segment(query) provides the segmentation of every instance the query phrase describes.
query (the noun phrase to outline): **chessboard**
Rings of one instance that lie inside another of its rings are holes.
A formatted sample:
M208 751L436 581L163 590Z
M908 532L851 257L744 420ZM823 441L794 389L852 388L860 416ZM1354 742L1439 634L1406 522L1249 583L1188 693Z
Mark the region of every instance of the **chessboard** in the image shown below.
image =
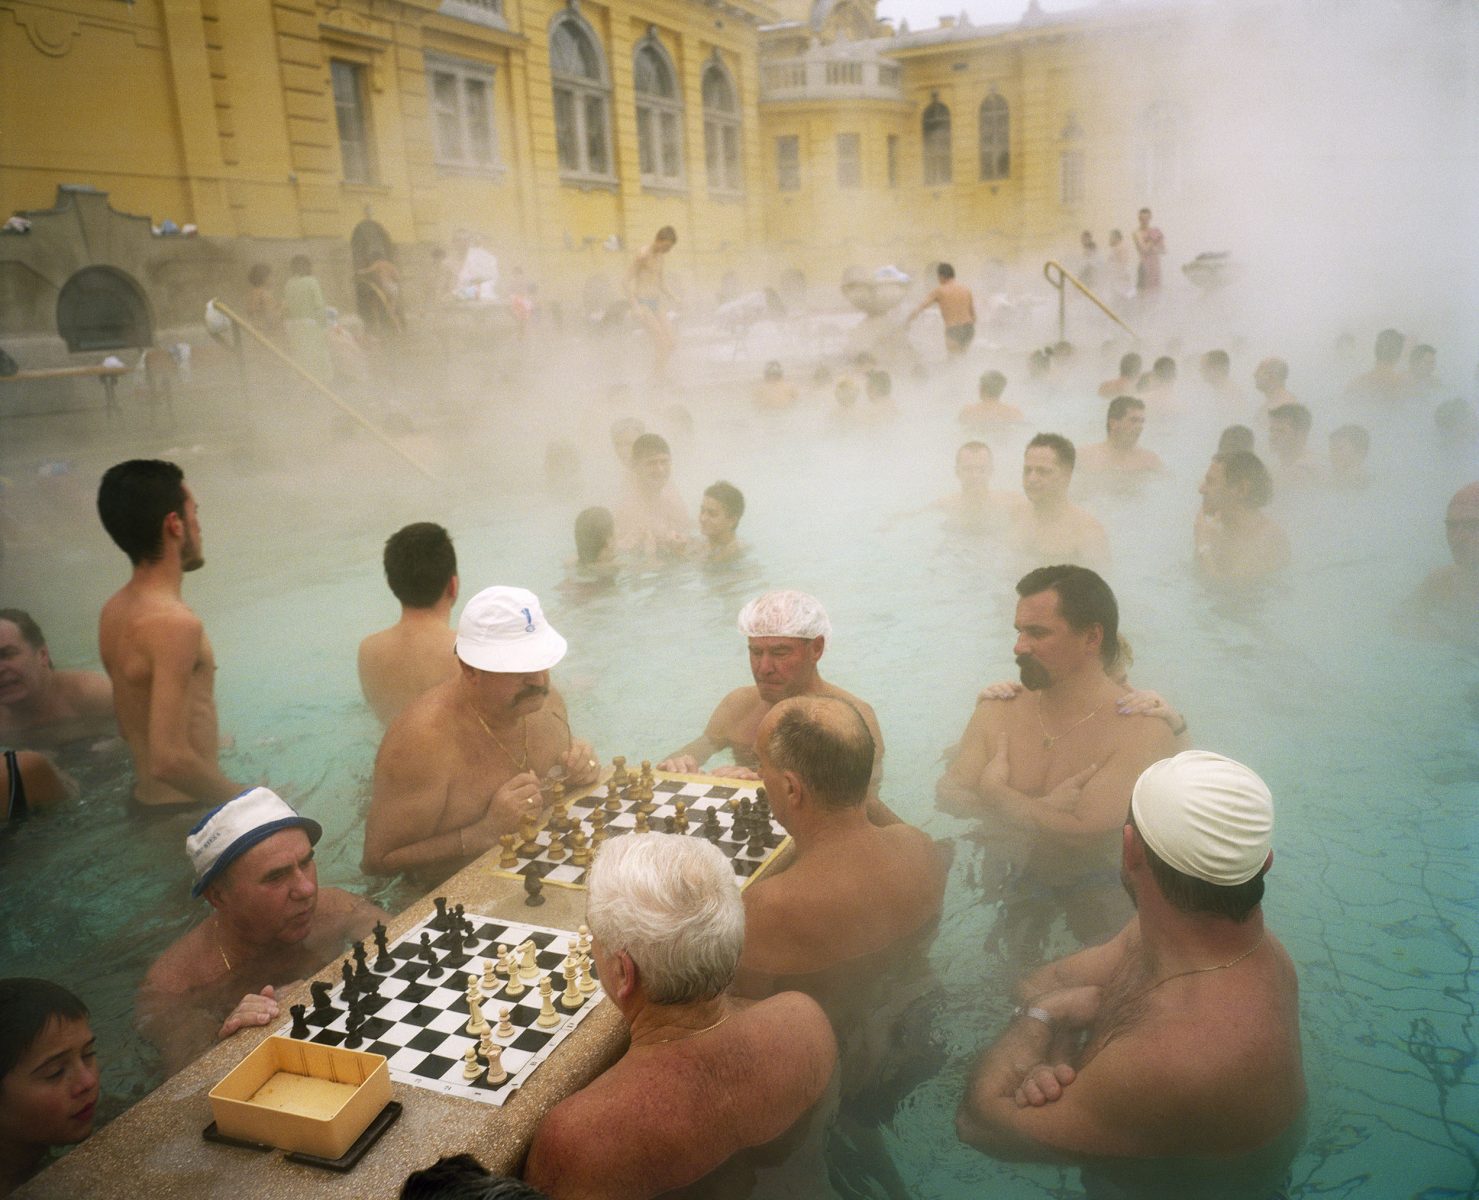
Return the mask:
M292 1026L276 1031L290 1037L384 1055L393 1081L501 1106L596 1006L603 994L597 984L583 925L579 935L530 924L447 910L445 898L437 898L437 911L386 946L383 926L376 926L377 953L360 943L341 969L341 984L313 983L313 1005L293 1005ZM467 1032L474 978L487 1034ZM505 1079L490 1081L490 1058L497 1057ZM509 960L500 961L500 947L508 947ZM568 983L565 964L573 965Z
M606 838L633 832L666 832L706 838L728 857L741 887L781 852L788 836L773 816L759 783L655 771L644 761L639 773L628 772L623 758L615 758L613 772L602 782L567 799L559 782L553 785L543 823L527 820L518 832L501 837L496 869L505 874L564 887L585 888L592 856Z

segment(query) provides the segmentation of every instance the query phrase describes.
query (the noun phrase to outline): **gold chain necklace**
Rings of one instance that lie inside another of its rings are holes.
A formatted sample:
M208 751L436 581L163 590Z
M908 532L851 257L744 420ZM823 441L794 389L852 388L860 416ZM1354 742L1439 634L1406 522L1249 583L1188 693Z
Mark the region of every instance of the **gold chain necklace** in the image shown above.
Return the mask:
M529 756L527 722L527 718L521 718L521 723L523 738L523 755L522 760L516 758L496 735L474 706L472 710L479 724L497 746L520 772L528 770Z
M1137 1001L1164 984L1174 979L1194 974L1207 973L1229 968L1247 959L1263 944L1266 934L1266 929L1254 944L1235 958L1226 962L1206 967L1193 968L1174 973L1156 982L1139 994Z
M1057 735L1049 735L1042 718L1041 703L1041 697L1036 710L1036 715L1043 738L1042 746L1050 751L1056 742L1067 736L1096 715L1107 705L1108 701L1100 705L1062 733Z
M673 1036L656 1041L645 1041L635 1048L643 1046L653 1046L667 1044L677 1041L688 1040L717 1028L726 1022L733 1013L727 1011L718 1021L699 1029L683 1033L680 1038L676 1032Z
M213 926L214 938L219 953L227 969L228 974L232 973L233 968L224 948L220 935L219 928L219 920Z

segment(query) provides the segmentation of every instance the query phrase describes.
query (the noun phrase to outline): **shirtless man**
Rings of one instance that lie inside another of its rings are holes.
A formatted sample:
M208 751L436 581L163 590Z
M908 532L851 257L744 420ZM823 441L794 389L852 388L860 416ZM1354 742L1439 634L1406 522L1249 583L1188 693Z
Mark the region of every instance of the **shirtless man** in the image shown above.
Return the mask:
M1114 866L1126 795L1144 767L1174 751L1174 738L1166 723L1148 715L1126 716L1116 710L1122 691L1110 676L1119 652L1117 603L1109 587L1096 573L1076 565L1040 567L1018 582L1016 659L1027 693L1013 700L976 706L937 793L939 808L959 817L989 819L1016 845L1002 936L1016 956L1029 950L1058 912L1066 912L1070 929L1086 945L1107 939L1123 920Z
M745 913L726 858L702 839L651 833L614 839L601 848L590 874L588 913L593 958L603 989L629 1029L629 1049L606 1073L550 1110L535 1131L523 1174L526 1181L552 1196L600 1200L748 1195L758 1181L761 1194L817 1196L830 1194L820 1154L828 1089L836 1061L836 1041L826 1016L816 1002L797 992L783 992L752 1004L726 994L745 941Z
M1140 446L1139 441L1144 429L1146 407L1144 401L1136 397L1121 394L1112 400L1108 408L1106 420L1106 441L1085 447L1077 456L1077 471L1086 475L1133 476L1163 470L1163 463L1155 453Z
M1014 406L1004 403L1001 398L1007 385L1006 376L998 371L992 370L984 373L980 378L978 388L978 401L963 408L956 417L960 423L971 428L981 428L1018 422L1024 419L1022 411Z
M1306 407L1296 402L1279 406L1269 412L1269 444L1271 472L1283 491L1310 487L1319 481L1319 468L1307 451L1308 438L1312 427L1312 415Z
M114 726L112 686L107 677L99 672L55 669L43 632L29 614L21 609L0 609L0 741L33 745L56 745L76 738L96 735Z
M456 676L456 661L452 651L455 635L450 626L450 613L457 598L459 584L454 547L444 527L424 521L403 527L386 541L383 560L388 585L403 609L398 623L363 639L358 650L358 672L362 693L384 727L411 701L428 689Z
M704 540L699 550L700 558L709 563L731 562L742 556L746 548L737 538L737 526L744 513L745 503L743 495L736 486L721 480L705 489L700 507L698 521L700 532Z
M1354 379L1346 386L1345 395L1349 398L1361 400L1393 402L1403 400L1410 394L1409 380L1400 367L1406 337L1398 330L1389 328L1381 331L1377 336L1374 347L1374 363L1370 370Z
M677 298L668 288L664 273L664 258L676 245L677 235L672 226L664 226L658 230L652 243L637 254L627 274L626 293L633 314L653 339L658 375L663 374L676 343L664 306L664 299L677 303Z
M280 1015L276 992L315 973L388 915L363 899L336 888L319 889L313 848L323 832L317 822L299 815L276 794L259 786L211 811L190 831L185 844L196 876L191 895L208 900L212 914L173 943L152 964L137 995L136 1026L161 1052L167 1074L172 1074L215 1041L227 1039L242 1028L266 1026Z
M951 358L965 354L974 337L976 317L971 290L956 279L953 265L942 261L937 266L937 285L905 319L906 328L927 308L938 305L944 324L944 335L947 353Z
M632 444L629 494L616 507L614 514L617 549L621 552L651 559L678 557L684 553L693 530L693 519L672 482L672 455L667 441L656 433L643 433Z
M1215 454L1199 491L1203 498L1193 531L1197 570L1210 581L1244 583L1264 578L1288 566L1291 549L1282 527L1260 510L1272 499L1273 487L1268 472L1256 455L1247 450Z
M875 713L869 704L822 679L817 668L831 630L830 620L818 599L798 591L773 591L755 598L739 612L738 630L746 636L754 685L734 689L719 702L701 736L665 757L657 769L686 774L699 773L709 758L727 748L733 752L736 765L705 772L711 775L758 780L756 743L762 720L781 700L800 695L831 696L848 702L861 714L875 743L870 792L876 795L884 749Z
M381 875L407 870L436 883L497 845L500 834L516 832L523 817L540 812L542 784L553 776L572 789L595 782L600 769L590 744L573 738L562 698L550 686L549 670L565 656L567 642L549 625L533 592L511 587L491 587L469 600L460 617L455 645L458 675L415 698L388 727L376 758L362 863L364 871Z
M1082 1161L1085 1188L1094 1176L1118 1196L1115 1178L1153 1159L1172 1159L1154 1195L1186 1195L1192 1182L1219 1180L1218 1195L1263 1196L1278 1190L1295 1151L1305 1102L1295 966L1266 926L1260 906L1271 855L1272 801L1264 782L1245 766L1206 751L1188 751L1150 766L1134 784L1129 819L1120 836L1123 881L1138 912L1112 941L1050 964L1028 977L1018 989L1024 1005L975 1069L956 1118L960 1138L993 1157L1011 1161Z
M1452 564L1435 569L1426 578L1408 607L1409 613L1416 612L1417 620L1411 627L1424 636L1434 636L1461 643L1479 644L1479 480L1460 488L1452 498L1446 512L1446 536L1453 560Z
M1133 392L1137 386L1142 372L1142 358L1138 353L1130 352L1123 355L1120 360L1117 377L1103 382L1098 386L1098 394L1101 398L1112 399L1119 395Z
M1285 404L1297 402L1295 396L1286 387L1289 371L1288 363L1281 359L1272 357L1262 360L1255 369L1253 379L1255 389L1263 399L1258 412L1258 416L1267 416L1272 410Z
M1241 407L1244 397L1242 390L1232 380L1231 358L1226 350L1212 349L1202 355L1199 364L1200 379L1207 391L1223 411L1228 411L1236 407Z
M881 951L934 921L941 911L946 867L928 834L901 822L879 827L869 821L866 803L874 757L873 737L855 706L833 696L798 696L775 703L761 722L756 739L760 775L774 816L792 838L796 853L785 868L754 883L744 893L747 931L741 965L743 993L764 994L767 979L810 974Z
M145 807L221 804L243 791L218 766L218 730L213 688L216 661L201 621L181 599L182 575L204 565L197 503L177 465L157 460L131 460L113 466L103 476L96 499L102 524L133 564L132 578L102 608L99 627L100 657L112 683L119 728L130 749L135 767L134 801Z
M1053 562L1066 562L1106 570L1111 559L1106 532L1097 519L1067 498L1077 458L1072 442L1058 434L1039 433L1029 442L1024 455L1023 486L1025 501L1017 501L1012 516L1010 536L1015 551L1025 565Z

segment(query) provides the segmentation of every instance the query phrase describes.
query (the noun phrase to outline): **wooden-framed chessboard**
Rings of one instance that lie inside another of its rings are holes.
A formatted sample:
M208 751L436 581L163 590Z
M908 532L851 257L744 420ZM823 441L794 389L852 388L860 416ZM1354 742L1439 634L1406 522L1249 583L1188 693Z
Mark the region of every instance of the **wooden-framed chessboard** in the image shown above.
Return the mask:
M496 869L506 874L564 887L584 888L594 852L608 838L634 832L667 832L706 838L728 857L742 888L782 851L789 838L772 814L759 782L653 771L647 761L634 773L619 756L610 772L600 783L567 796L558 782L551 786L551 805L538 820L526 820L518 833L501 837Z

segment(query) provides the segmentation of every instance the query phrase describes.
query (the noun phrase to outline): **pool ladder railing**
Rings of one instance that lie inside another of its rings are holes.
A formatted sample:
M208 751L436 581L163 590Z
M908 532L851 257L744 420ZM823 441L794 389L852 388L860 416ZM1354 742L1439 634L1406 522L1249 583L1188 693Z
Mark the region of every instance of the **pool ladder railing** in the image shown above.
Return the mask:
M1043 272L1046 279L1058 292L1058 340L1066 340L1066 308L1067 284L1071 284L1085 297L1138 342L1138 334L1076 276L1054 259L1044 263Z

